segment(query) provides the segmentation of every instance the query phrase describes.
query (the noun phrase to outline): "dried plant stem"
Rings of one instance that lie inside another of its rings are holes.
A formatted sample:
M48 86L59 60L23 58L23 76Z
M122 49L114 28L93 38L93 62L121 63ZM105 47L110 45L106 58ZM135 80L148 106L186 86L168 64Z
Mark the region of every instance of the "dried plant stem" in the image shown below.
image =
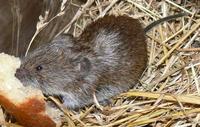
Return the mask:
M167 2L175 6L188 13L192 15L193 13L182 7L169 0L164 0Z
M87 0L86 4L84 4L82 8L79 9L73 18L70 22L70 23L63 27L63 29L59 31L56 35L57 36L64 32L64 31L68 29L69 31L70 26L79 18L86 9L87 8L93 4L94 0Z
M178 51L183 52L200 52L200 48L186 48L182 49L178 49Z
M186 103L200 105L200 101L197 100L200 100L200 97L199 96L185 95L178 95L159 93L144 92L136 91L130 91L132 92L128 92L121 95L124 96L130 97L135 96L140 96L149 98L153 98L157 99L161 96L163 96L162 100L163 99L164 100L177 102L178 101L182 103Z
M105 15L114 5L114 4L118 2L120 0L112 0L109 6L105 8L105 10L101 13L100 14L97 18L97 19L101 17L105 16Z
M181 38L175 45L176 46L173 46L171 50L163 57L162 56L161 60L155 65L158 66L163 63L164 60L169 57L171 53L175 50L183 43L185 39L189 37L195 30L199 29L200 24L200 20L196 25L195 23L195 26Z

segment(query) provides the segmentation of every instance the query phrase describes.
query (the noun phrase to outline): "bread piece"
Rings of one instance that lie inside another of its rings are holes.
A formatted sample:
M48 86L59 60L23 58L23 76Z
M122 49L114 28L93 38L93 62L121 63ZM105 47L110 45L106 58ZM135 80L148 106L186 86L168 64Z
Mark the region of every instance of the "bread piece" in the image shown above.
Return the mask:
M16 69L20 67L20 59L3 53L0 53L0 105L2 105L10 114L14 116L19 123L20 124L27 127L52 127L59 126L61 122L59 117L62 113L59 110L52 107L45 102L44 97L41 91L37 89L30 87L24 87L20 81L14 76L16 71Z

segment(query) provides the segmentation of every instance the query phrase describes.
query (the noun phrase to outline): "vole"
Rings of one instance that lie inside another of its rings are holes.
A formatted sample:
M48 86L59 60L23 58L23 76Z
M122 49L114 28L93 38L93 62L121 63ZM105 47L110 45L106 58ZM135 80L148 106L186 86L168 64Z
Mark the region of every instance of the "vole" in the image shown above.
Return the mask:
M93 22L87 26L79 37L74 37L71 35L65 35L63 34L55 38L49 43L41 46L32 52L29 53L22 61L21 67L16 71L16 77L20 79L24 85L31 85L42 90L45 95L57 95L62 96L65 106L72 109L83 107L93 103L93 94L95 93L98 101L102 102L118 94L126 91L135 86L138 82L138 80L146 67L147 59L147 46L145 38L145 31L147 31L151 28L143 29L139 21L127 16L112 16L106 16Z

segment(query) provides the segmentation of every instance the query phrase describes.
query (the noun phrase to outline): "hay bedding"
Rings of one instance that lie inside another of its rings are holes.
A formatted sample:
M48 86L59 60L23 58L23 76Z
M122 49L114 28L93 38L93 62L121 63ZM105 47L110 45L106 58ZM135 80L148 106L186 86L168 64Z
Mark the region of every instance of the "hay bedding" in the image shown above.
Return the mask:
M166 127L173 126L180 127L193 126L191 127L200 126L200 76L199 72L200 68L200 57L199 53L200 49L200 3L198 0L194 1L187 0L183 1L179 0L175 2L168 0L159 1L149 0L94 0L88 0L88 2L79 10L70 24L63 29L66 33L68 28L71 24L75 25L73 35L78 36L87 24L92 21L107 14L122 15L127 15L134 18L138 18L144 26L145 26L154 21L165 16L177 13L184 12L188 13L189 15L175 20L164 23L156 27L149 32L147 34L148 51L149 59L147 68L140 80L140 83L133 89L114 98L112 104L106 107L94 106L88 107L79 111L74 111L62 110L66 114L63 118L65 122L62 126L96 126L112 127L115 126L123 127L127 126L131 127L136 126L142 126L149 125L157 127ZM1 110L0 115L0 120L5 121L5 115ZM10 125L9 120L6 120L6 125ZM17 126L19 125L12 124L12 126Z

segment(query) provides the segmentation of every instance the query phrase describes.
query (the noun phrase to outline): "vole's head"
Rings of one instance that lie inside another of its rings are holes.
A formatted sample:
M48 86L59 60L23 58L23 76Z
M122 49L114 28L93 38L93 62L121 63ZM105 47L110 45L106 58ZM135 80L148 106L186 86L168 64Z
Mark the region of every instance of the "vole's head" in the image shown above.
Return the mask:
M65 36L63 35L55 39L50 43L42 46L31 52L25 57L22 59L22 63L20 68L18 69L16 73L16 77L20 79L25 86L27 85L31 85L40 89L45 93L48 94L57 94L57 92L62 92L64 88L66 91L66 87L67 88L72 90L77 88L76 82L80 81L89 71L90 69L90 60L85 57L78 51L74 48L74 44L73 37L69 36Z

